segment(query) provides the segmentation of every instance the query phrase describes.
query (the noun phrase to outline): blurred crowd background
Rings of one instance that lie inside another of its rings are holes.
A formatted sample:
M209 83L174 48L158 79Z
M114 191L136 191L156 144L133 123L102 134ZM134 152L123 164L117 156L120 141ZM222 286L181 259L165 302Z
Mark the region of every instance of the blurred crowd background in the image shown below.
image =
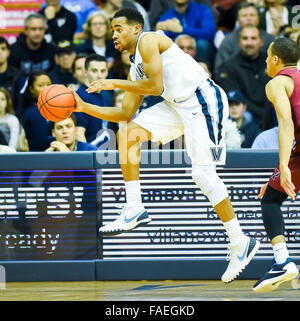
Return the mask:
M267 48L276 37L289 37L300 45L300 7L299 0L163 0L35 0L20 0L10 1L0 0L0 7L1 22L0 27L0 153L38 151L75 151L117 148L116 135L119 124L103 121L82 113L75 113L69 118L60 122L52 123L43 118L37 108L37 98L42 89L51 84L61 84L73 88L84 101L104 107L121 106L124 93L120 90L103 91L99 93L87 94L85 90L92 81L102 78L117 78L126 79L130 66L129 53L116 51L112 43L110 21L116 11L124 7L135 8L141 12L145 20L144 31L162 30L184 51L191 56L205 69L212 79L226 91L230 107L230 117L226 126L227 148L231 149L246 148L278 148L277 121L275 112L265 93L265 86L270 79L266 73ZM156 96L146 96L137 113L159 102L161 98ZM171 142L167 148L185 148L182 138L179 143ZM22 24L17 29L12 26L17 23ZM144 148L154 148L151 143Z

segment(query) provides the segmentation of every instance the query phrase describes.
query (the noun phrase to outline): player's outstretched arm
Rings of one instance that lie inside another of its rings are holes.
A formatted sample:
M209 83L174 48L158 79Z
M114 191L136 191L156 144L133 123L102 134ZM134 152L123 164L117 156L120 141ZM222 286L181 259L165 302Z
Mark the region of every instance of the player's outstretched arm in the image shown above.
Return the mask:
M87 90L88 94L94 92L101 90L112 90L118 88L128 92L134 93L140 95L160 95L163 90L163 78L162 63L159 49L161 36L149 34L143 37L142 38L139 43L139 50L143 60L143 69L145 74L145 78L136 81L116 79L101 79L90 84Z
M287 93L289 89L288 87L291 86L291 78L286 76L277 76L270 81L266 86L266 94L268 98L272 103L276 111L278 122L279 157L280 173L281 181L281 185L287 194L293 199L295 199L295 187L291 179L291 173L288 165L293 145L294 135L294 125L292 119L291 106L288 94Z
M143 96L138 95L126 92L124 96L121 108L117 107L103 107L87 103L82 100L77 93L74 92L76 103L76 107L74 111L77 112L83 112L88 114L94 117L113 122L130 121L141 104L143 100Z

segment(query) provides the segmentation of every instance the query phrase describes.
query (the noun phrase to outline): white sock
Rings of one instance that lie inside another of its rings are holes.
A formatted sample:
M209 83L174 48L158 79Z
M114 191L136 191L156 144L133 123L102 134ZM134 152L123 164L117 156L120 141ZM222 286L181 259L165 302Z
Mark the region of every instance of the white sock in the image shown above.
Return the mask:
M227 222L223 223L230 241L231 245L235 246L242 242L242 241L246 239L246 237L240 227L238 219L236 217Z
M283 243L275 243L277 244L273 245L273 248L275 260L277 264L281 264L284 263L289 256L288 250L285 242L281 242Z
M143 207L142 203L141 194L141 188L139 179L134 181L131 181L125 182L126 198L126 205L129 207Z

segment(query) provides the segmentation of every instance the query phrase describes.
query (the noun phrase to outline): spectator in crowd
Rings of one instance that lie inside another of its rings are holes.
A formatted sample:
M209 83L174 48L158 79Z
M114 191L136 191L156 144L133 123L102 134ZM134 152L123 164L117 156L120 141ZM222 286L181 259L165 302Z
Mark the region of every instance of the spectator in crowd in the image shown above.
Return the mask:
M55 57L56 65L53 70L49 74L50 78L53 84L62 84L66 86L74 86L77 82L76 78L74 77L72 68L74 60L76 56L75 50L72 44L67 40L59 43L57 49Z
M150 2L149 17L150 21L151 29L154 30L156 25L159 20L160 16L165 12L174 7L175 0L151 0ZM200 4L204 4L210 7L211 7L211 1L209 0L196 0L194 1Z
M15 105L14 96L15 83L17 79L19 73L18 69L13 66L8 62L8 58L10 54L10 50L9 45L6 39L5 38L0 36L0 87L4 87L10 94L12 98L13 102L14 106Z
M28 15L24 23L24 33L20 34L15 43L11 46L10 51L9 62L26 76L28 76L31 71L40 70L48 72L53 69L55 64L54 57L56 50L55 46L46 42L44 38L47 24L46 18L42 15L38 13Z
M108 74L108 66L105 57L96 54L92 54L87 57L85 61L86 79L85 83L81 85L77 91L77 93L81 98L83 100L88 103L100 106L113 106L113 92L107 91L102 91L99 93L87 93L86 91L87 87L90 83L99 79L105 79ZM75 114L77 121L77 136L79 141L87 142L92 143L97 137L98 132L104 128L109 127L107 122L95 117L89 115L84 113L77 113Z
M47 43L44 37L47 24L46 18L42 15L38 13L28 15L25 21L24 33L21 33L14 44L10 48L10 54L8 62L20 71L20 74L15 84L14 104L17 117L19 117L22 96L21 94L26 86L27 78L32 71L41 70L49 72L54 68L55 64L54 55L55 57L56 48L53 44Z
M286 27L290 26L291 28L293 19L297 14L298 12L292 10L292 7L285 5L288 0L264 0L264 6L262 11L260 15L260 28L273 35L278 36L284 33Z
M261 132L260 128L254 120L249 117L245 116L245 112L247 108L243 95L238 91L228 91L227 95L229 103L229 115L231 119L235 121L240 132L242 136L242 141L241 148L250 148L256 136Z
M197 51L196 42L195 38L189 35L185 34L180 34L182 35L177 36L174 41L184 52L188 54L194 58L196 58Z
M212 43L216 32L216 25L214 19L213 13L210 7L206 5L198 4L190 0L175 0L174 8L171 9L162 14L156 26L156 30L163 30L167 36L168 36L173 40L180 34L188 34L195 38L197 42L197 53L196 55L197 59L208 61L212 64L214 60L215 49Z
M138 10L142 15L144 19L144 31L149 31L151 30L148 12L146 11L142 5L135 1L129 0L102 0L103 5L99 8L101 13L102 13L110 20L119 9L124 8L130 8Z
M18 147L19 134L21 130L20 124L18 118L14 115L14 111L11 97L8 91L4 88L0 86L0 130L4 135L7 142L7 145L11 147L16 151Z
M93 0L60 0L60 4L68 10L74 13L76 17L77 23L77 29L76 29L74 37L75 39L82 38L82 27L87 20L89 15L93 12L98 10L98 8L96 4L95 4Z
M227 92L233 90L238 90L243 94L248 109L252 114L258 125L262 128L265 112L269 103L265 94L265 86L270 79L265 72L266 68L266 54L261 52L262 40L260 36L258 28L250 25L242 28L240 35L240 52L224 63L218 68L215 74L215 81Z
M259 23L259 13L257 8L254 4L246 2L242 2L239 9L238 14L238 23L239 27L228 33L222 42L216 53L215 62L214 66L215 70L221 66L225 62L240 51L240 47L239 43L241 28L247 25L252 25L258 27ZM262 43L261 52L267 52L267 48L274 39L274 36L261 29L260 30L260 35L262 39Z
M276 126L272 128L264 131L259 134L255 139L251 147L253 149L279 149L278 134L278 126Z
M49 36L49 42L52 41L57 44L61 41L66 40L72 43L75 32L77 28L77 20L75 14L67 9L61 5L61 0L45 0L46 6L39 11L43 15L47 18L48 24L47 32L47 36Z
M78 45L76 49L77 53L84 53L88 55L95 53L106 57L110 67L113 62L113 58L116 52L114 48L110 26L110 22L106 16L99 11L95 11L88 18L86 22L83 27L83 35L84 41L82 44Z
M50 78L46 72L42 71L35 71L30 74L28 78L28 82L26 90L24 94L24 112L22 117L22 121L23 125L28 141L30 151L43 151L49 147L50 143L53 139L51 133L49 121L44 118L39 111L37 105L37 100L40 92L46 87L52 84Z
M73 113L69 118L53 123L52 136L56 139L50 143L50 147L46 149L46 152L52 152L57 151L61 152L80 151L93 151L97 150L97 147L85 142L81 142L76 139L76 118Z
M70 87L75 91L77 91L80 86L85 83L86 79L85 62L85 60L88 55L81 53L79 54L77 54L74 60L72 67L73 75L76 80L76 84Z

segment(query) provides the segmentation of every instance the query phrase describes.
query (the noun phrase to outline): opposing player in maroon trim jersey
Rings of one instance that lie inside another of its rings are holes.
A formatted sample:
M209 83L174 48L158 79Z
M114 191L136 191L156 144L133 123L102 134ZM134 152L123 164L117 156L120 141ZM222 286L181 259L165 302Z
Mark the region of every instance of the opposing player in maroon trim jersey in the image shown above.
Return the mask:
M266 86L266 95L275 108L278 121L279 163L270 178L268 182L262 189L258 197L262 199L261 203L262 207L262 215L265 228L274 250L275 262L259 281L254 286L254 291L259 292L265 292L274 290L282 283L293 279L297 276L299 272L294 262L290 259L284 234L284 222L281 210L281 205L289 196L295 201L296 194L300 189L300 72L297 68L297 63L300 57L300 52L299 48L295 42L288 38L278 38L268 47L267 68L268 75L273 78Z

